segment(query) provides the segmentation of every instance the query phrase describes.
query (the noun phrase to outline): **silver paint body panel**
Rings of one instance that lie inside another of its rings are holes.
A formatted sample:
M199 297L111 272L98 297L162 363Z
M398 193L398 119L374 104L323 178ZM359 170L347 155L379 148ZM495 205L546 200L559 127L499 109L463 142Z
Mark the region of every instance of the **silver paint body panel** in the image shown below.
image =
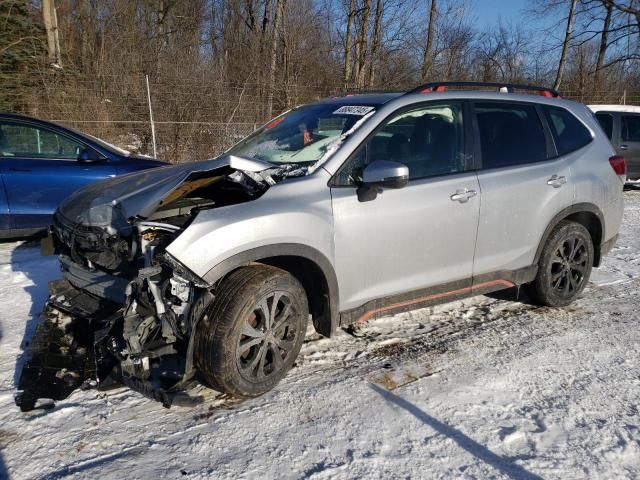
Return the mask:
M614 151L592 114L584 105L560 99L514 94L451 91L439 93L398 96L383 105L339 146L336 152L310 175L287 180L273 186L261 197L251 202L201 211L190 225L168 248L168 252L196 274L210 281L217 280L207 275L214 267L237 254L259 247L288 243L305 245L325 256L334 267L339 287L339 310L344 311L378 298L503 270L514 270L532 265L545 230L559 212L577 203L588 203L601 211L604 218L603 242L612 239L619 230L623 208L621 183L607 161ZM553 160L507 168L458 174L411 181L401 190L386 189L370 202L358 202L355 187L330 188L330 179L355 149L392 113L406 105L446 100L504 100L560 106L569 110L590 129L595 140L579 150ZM451 195L461 189L472 189L479 193L464 204L450 199ZM564 177L566 183L557 188L547 183L554 175Z

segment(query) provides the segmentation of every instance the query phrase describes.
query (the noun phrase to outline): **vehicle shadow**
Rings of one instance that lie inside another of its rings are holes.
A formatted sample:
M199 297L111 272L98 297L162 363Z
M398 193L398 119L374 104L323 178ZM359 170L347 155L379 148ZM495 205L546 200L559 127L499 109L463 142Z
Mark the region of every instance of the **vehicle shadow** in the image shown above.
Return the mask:
M519 287L514 287L496 291L484 295L487 297L499 300L518 302L527 305L538 306L538 305L528 292L527 289L521 286Z
M48 285L49 281L59 278L60 274L57 257L53 256L41 257L39 242L31 240L19 244L13 249L10 260L11 268L14 281L21 282L31 282L22 289L28 296L29 308L20 347L22 351L16 360L16 365L14 373L14 385L17 386L22 367L26 359L26 352L39 322L40 314L48 297Z
M515 480L539 480L543 478L530 472L506 458L501 457L456 429L436 419L406 400L375 384L369 384L371 388L379 394L386 400L404 409L440 434L449 438L455 442L460 447L480 460L488 464L504 475Z
M640 183L626 183L623 188L624 191L640 191Z
M144 454L148 448L141 446L136 446L125 449L121 451L106 455L90 460L73 465L65 466L60 469L45 475L41 478L44 480L56 480L77 475L83 476L87 471L97 467L102 467L108 464L124 458L129 460L135 464L135 457ZM5 478L0 476L0 479Z
M5 480L9 480L9 475L4 463L2 453L2 447L0 444L0 479Z

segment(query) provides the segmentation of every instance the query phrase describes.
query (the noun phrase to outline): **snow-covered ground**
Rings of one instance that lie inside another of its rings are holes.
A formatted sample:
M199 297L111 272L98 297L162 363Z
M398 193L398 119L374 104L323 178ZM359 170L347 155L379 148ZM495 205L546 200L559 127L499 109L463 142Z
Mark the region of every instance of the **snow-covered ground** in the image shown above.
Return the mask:
M354 333L342 332L330 341L310 334L297 367L275 391L255 400L237 402L203 389L204 403L194 408L174 407L169 410L125 388L108 392L78 391L50 411L22 414L13 404L15 366L24 336L29 337L47 293L47 282L58 275L55 258L40 258L36 243L0 244L0 478L22 479L97 478L424 478L636 478L640 477L640 265L640 189L625 192L627 206L621 238L579 301L567 309L553 310L520 303L508 294L477 298L371 321Z

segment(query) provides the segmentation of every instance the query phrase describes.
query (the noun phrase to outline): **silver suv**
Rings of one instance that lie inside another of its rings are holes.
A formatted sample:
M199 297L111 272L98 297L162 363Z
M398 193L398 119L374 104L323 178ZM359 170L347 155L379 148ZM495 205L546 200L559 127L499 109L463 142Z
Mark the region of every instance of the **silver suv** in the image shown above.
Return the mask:
M566 306L580 295L592 271L615 242L621 222L626 164L615 152L592 113L582 104L564 100L550 89L519 85L474 84L494 91L458 90L467 83L425 84L407 93L347 95L296 108L275 118L217 159L141 172L91 185L75 193L58 208L50 240L60 257L63 279L53 283L38 341L22 373L18 403L28 410L39 397L62 398L87 378L97 378L99 387L121 382L169 405L191 380L200 380L217 390L241 397L257 396L274 387L295 363L310 319L318 332L329 337L340 327L380 316L525 284L539 304L555 307ZM45 368L49 357L40 349L48 342L48 352L59 351L56 368ZM65 365L59 357L64 354L74 359ZM96 357L82 363L82 354Z

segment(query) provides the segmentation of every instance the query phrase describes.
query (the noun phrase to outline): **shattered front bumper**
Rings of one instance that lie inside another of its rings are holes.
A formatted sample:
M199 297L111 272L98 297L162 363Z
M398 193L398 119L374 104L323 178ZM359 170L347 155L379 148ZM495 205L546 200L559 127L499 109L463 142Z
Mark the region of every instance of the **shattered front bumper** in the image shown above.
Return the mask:
M29 344L24 356L15 401L22 411L34 410L39 399L61 400L69 396L72 391L95 380L97 376L94 354L94 335L89 321L78 321L78 318L89 318L98 314L101 306L100 301L77 290L66 280L58 280L49 283L50 297L39 319L35 333Z
M110 278L103 278L99 281L87 275L88 271L77 268L61 259L65 279L49 282L49 298L40 316L36 330L18 366L22 364L15 401L22 411L28 411L52 404L48 401L43 405L39 400L64 400L76 389L96 388L100 390L107 390L115 387L126 386L141 393L147 397L160 402L167 408L176 403L190 405L200 401L184 393L188 378L174 375L167 377L158 375L147 378L137 378L123 372L119 360L110 350L110 344L113 340L110 334L115 320L122 317L122 305L114 302L125 291Z

